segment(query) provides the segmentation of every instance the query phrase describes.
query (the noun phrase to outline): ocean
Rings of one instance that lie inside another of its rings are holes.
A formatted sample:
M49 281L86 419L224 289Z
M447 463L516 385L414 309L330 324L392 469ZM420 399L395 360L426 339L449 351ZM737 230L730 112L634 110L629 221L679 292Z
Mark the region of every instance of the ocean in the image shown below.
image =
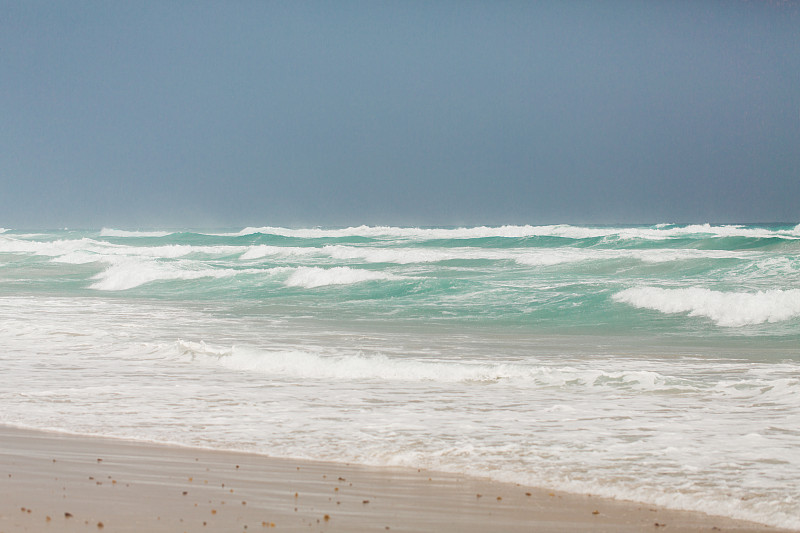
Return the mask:
M692 510L800 529L800 225L658 225L652 226L521 226L450 228L355 227L293 229L274 227L216 230L125 231L120 229L36 231L0 229L0 423L14 426L318 460L424 468Z

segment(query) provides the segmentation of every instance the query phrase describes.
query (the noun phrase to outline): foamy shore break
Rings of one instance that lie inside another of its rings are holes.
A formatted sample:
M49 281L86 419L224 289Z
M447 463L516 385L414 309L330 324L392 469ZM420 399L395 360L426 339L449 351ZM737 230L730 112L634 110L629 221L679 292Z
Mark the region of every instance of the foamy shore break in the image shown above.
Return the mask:
M641 504L558 492L442 473L398 468L375 468L343 464L272 458L260 455L187 448L34 431L0 426L0 532L34 531L174 532L185 531L327 531L458 532L513 531L562 532L574 531L615 532L663 531L674 532L720 531L729 532L779 532L787 530L698 513L667 510Z

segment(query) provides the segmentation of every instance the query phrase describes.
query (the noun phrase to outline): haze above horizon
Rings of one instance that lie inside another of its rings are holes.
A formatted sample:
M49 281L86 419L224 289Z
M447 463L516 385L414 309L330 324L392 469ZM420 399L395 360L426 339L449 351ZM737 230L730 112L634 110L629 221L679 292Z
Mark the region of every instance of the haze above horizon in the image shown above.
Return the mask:
M372 3L366 2L90 3L3 2L0 20L0 146L0 228L76 227L113 228L279 226L575 224L800 222L800 2L603 3Z

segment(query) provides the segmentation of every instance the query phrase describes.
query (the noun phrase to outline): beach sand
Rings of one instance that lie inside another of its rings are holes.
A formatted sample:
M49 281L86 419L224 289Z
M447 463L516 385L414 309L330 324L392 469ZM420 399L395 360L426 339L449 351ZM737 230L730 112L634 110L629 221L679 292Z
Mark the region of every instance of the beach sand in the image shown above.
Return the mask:
M288 531L497 532L630 532L649 531L678 532L714 531L733 532L779 532L775 528L696 513L673 511L636 503L563 493L474 478L405 468L385 468L273 458L253 454L213 451L25 430L0 426L0 533L24 531L185 532Z

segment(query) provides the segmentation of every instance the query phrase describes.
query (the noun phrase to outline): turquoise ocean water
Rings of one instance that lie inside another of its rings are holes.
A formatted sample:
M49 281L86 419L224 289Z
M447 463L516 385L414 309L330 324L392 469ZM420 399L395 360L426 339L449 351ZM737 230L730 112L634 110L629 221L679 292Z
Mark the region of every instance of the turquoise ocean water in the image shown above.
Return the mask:
M623 227L525 226L458 228L353 227L347 228L126 231L117 229L0 232L0 423L43 429L254 452L277 456L422 467L696 510L800 529L800 264L800 225L681 225Z

